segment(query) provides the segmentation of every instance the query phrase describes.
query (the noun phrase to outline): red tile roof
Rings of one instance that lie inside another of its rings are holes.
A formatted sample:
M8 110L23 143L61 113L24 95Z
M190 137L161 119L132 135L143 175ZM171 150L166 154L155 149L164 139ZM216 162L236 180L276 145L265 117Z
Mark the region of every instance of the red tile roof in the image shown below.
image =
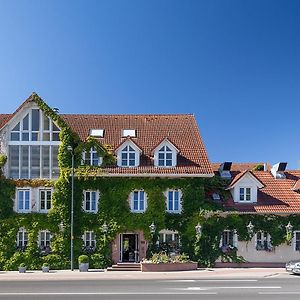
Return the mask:
M268 171L269 169L270 171L271 167L269 163L261 162L248 162L244 163L242 162L236 163L238 162L233 162L231 166L231 171L234 172L239 172L247 170L253 170L258 166L264 166L265 163ZM218 170L220 166L222 163L211 163L212 167L214 172L218 172Z
M295 191L300 191L300 180L298 180L295 184L293 188L291 188Z
M264 184L263 188L258 190L257 203L252 204L234 203L232 198L226 201L223 205L227 208L233 208L239 211L246 212L271 213L300 213L300 194L293 190L293 188L300 179L300 171L285 171L286 179L275 179L272 174L268 171L252 171L253 174ZM242 172L236 176L241 177Z
M213 172L204 147L195 118L192 114L148 115L88 115L78 114L70 115L66 114L61 116L63 119L71 128L75 132L84 140L88 137L91 129L104 129L104 137L97 139L104 145L111 145L114 150L127 138L122 136L122 129L135 129L137 136L130 138L142 149L141 162L141 167L125 168L116 167L104 169L106 172L114 174L132 174L136 175L149 174L166 174L189 175L194 174L199 176L206 175L212 176ZM153 154L151 154L152 149L166 138L171 141L180 151L177 158L177 167L171 168L154 167L153 162Z

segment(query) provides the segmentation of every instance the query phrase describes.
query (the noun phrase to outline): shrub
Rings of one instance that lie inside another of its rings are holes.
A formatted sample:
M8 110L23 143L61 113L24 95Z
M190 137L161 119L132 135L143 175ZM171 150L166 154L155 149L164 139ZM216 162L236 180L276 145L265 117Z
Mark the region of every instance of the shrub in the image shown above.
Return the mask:
M20 263L19 267L21 268L25 268L26 267L25 263Z
M78 262L79 264L84 263L89 263L89 257L86 255L80 255L78 258Z

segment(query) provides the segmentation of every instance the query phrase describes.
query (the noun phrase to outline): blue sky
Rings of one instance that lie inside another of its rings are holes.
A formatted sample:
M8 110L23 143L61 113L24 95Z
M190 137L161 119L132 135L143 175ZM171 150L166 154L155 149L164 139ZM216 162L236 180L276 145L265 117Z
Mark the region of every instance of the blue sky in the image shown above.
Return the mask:
M195 113L211 161L267 161L271 163L287 161L290 168L298 168L300 159L299 125L300 119L300 1L254 0L180 0L120 0L50 1L0 0L0 113L11 113L35 90L51 107L59 107L61 113Z

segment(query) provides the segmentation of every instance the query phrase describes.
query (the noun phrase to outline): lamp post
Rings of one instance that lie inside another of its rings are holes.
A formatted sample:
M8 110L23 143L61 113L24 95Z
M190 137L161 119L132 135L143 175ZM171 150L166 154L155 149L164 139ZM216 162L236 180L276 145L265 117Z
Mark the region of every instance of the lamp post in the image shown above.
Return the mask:
M201 237L202 233L202 227L199 222L195 227L195 229L197 237Z
M74 227L74 149L70 146L68 146L67 149L71 154L72 156L72 163L71 182L71 229L70 238L71 248L70 252L71 260L71 271L75 270L74 269L74 233L73 235Z
M153 221L150 226L149 224L149 228L151 235L151 244L148 250L147 251L147 256L149 256L149 257L153 254L154 246L154 235L156 230L156 226Z
M250 237L252 238L254 230L254 226L251 221L250 221L248 225L245 227L247 227L247 231Z

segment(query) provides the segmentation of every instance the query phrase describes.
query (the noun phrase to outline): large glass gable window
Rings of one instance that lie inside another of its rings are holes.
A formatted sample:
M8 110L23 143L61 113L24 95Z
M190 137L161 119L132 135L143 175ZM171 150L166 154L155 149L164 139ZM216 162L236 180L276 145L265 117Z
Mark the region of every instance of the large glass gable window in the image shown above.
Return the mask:
M45 116L40 109L31 109L27 115L18 123L15 126L12 130L10 136L10 141L59 141L59 134L60 130L52 121L49 117Z
M59 141L59 128L54 124L50 118L46 117L40 109L31 109L21 121L14 126L10 133L9 150L9 177L16 179L27 178L31 179L38 178L57 178L59 175L58 160L57 160Z
M173 164L173 154L171 149L167 146L164 146L160 148L158 152L158 166L172 166Z
M129 145L122 149L121 154L121 166L127 167L130 166L135 166L136 164L136 151Z

